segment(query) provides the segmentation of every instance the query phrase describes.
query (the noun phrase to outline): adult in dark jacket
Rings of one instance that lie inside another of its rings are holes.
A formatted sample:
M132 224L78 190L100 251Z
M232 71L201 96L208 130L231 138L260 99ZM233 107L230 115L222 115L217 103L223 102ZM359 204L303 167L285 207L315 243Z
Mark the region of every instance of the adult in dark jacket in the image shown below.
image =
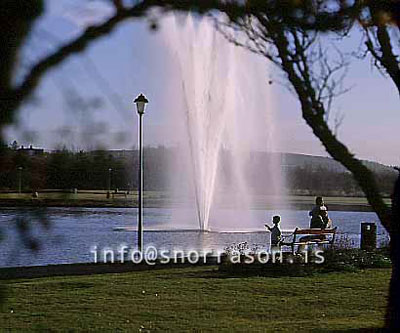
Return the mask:
M328 210L326 206L325 205L323 198L319 196L320 197L317 197L315 202L316 204L313 209L309 212L309 216L311 217L310 226L310 228L317 228L321 229L330 228L331 226L331 221L328 215Z

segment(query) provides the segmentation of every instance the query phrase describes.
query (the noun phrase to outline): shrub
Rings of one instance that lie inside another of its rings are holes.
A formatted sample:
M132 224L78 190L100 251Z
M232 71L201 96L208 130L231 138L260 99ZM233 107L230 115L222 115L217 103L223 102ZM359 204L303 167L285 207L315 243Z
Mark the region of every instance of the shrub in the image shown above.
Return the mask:
M282 252L282 260L272 260L272 255L266 262L266 255L260 259L257 245L250 248L246 242L232 245L225 249L225 255L219 270L230 275L249 275L276 276L300 276L331 272L353 272L361 269L372 268L386 268L391 267L391 263L388 250L387 248L377 249L373 251L367 251L355 248L343 247L346 243L346 238L342 243L338 243L333 247L328 249L324 249L322 255L324 259L322 264L314 249L311 249L307 252L293 254L289 252ZM251 264L246 258L254 257L254 261ZM239 256L240 260L232 261L233 256Z

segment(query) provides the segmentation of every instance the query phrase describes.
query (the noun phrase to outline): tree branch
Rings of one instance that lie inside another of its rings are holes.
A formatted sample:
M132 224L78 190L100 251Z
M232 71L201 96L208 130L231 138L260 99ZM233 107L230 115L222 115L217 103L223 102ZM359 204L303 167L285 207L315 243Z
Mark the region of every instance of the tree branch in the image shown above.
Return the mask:
M385 204L380 194L379 188L372 172L358 159L354 156L342 142L338 140L330 128L325 117L333 98L337 96L342 78L336 79L332 77L339 70L347 66L342 56L337 64L331 65L328 61L326 54L320 51L307 50L315 40L314 37L310 45L307 41L307 31L297 28L288 27L280 20L259 13L256 17L264 29L259 30L260 37L252 35L253 40L259 39L263 41L266 50L264 56L281 68L286 75L300 102L302 111L302 116L330 155L349 170L364 192L370 205L377 214L383 226L390 232L391 224L391 215L389 207ZM321 101L327 100L326 106ZM314 71L319 68L319 72Z
M325 110L323 105L316 100L314 100L304 88L306 86L304 81L296 72L291 62L287 61L288 57L287 51L289 45L282 31L277 36L275 44L278 50L280 58L282 59L282 68L288 75L290 81L298 95L302 109L303 117L314 133L319 139L329 154L336 160L346 167L352 174L366 195L367 199L369 203L377 214L383 226L390 232L391 224L391 212L388 206L384 202L381 196L373 173L359 160L353 155L343 143L339 141L333 133L324 119ZM304 52L301 49L297 52Z
M19 86L13 88L5 89L1 95L1 106L0 108L1 116L0 127L6 121L10 121L11 117L3 115L15 111L20 105L34 90L45 73L59 64L71 55L83 51L94 41L108 34L121 22L130 18L144 17L151 8L158 7L165 11L176 10L190 11L191 10L201 13L212 10L218 10L235 15L242 15L245 11L245 7L235 2L228 2L216 0L184 0L180 1L166 0L144 0L129 8L125 8L122 6L118 6L119 1L113 1L117 5L115 14L105 22L99 25L88 27L79 37L63 46L52 54L46 57L35 64Z
M377 37L380 47L382 54L380 61L395 84L400 94L400 70L398 61L396 57L393 52L389 34L387 30L387 27L383 26L379 26L377 29Z
M25 98L29 96L45 73L62 62L71 55L82 51L93 41L101 37L106 35L112 31L118 23L130 17L138 17L142 16L147 8L149 8L142 3L128 10L124 9L118 10L114 15L101 25L88 27L79 37L60 48L52 54L39 61L38 63L34 65L21 84L15 88L10 90L8 96L8 108L15 109L23 102Z

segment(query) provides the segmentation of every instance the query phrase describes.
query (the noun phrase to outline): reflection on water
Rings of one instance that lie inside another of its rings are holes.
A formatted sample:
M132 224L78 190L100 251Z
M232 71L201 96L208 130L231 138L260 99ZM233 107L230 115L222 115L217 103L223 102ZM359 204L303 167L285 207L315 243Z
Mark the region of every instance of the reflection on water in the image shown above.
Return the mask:
M94 261L90 250L94 245L100 250L107 247L117 250L123 244L134 247L137 241L135 232L121 231L114 231L115 228L128 227L135 229L137 216L137 210L133 208L48 208L41 211L41 215L34 209L11 209L3 209L0 213L0 224L3 231L3 239L0 243L0 267L11 266L41 265L67 263L88 262ZM145 229L158 230L158 232L144 232L144 243L154 245L157 249L176 250L201 250L205 249L222 250L233 243L237 243L246 241L250 246L257 245L262 248L269 246L269 234L263 230L263 225L270 222L273 215L278 213L282 216L281 228L285 230L293 230L295 226L304 228L308 226L308 211L275 211L255 210L251 212L254 219L259 222L259 228L241 229L236 226L232 226L233 232L226 230L218 230L223 232L202 233L197 231L184 232L176 230L193 228L193 221L182 221L178 226L172 221L173 209L147 208L144 212ZM379 222L377 217L374 213L366 212L335 212L331 211L330 216L338 228L340 234L344 234L358 246L361 222ZM30 233L33 238L38 240L40 247L37 252L33 252L24 245L21 233L17 231L16 223L18 216L24 216L30 219ZM378 223L378 244L388 237L379 223ZM46 224L39 220L44 213L47 217ZM230 213L235 215L235 210Z

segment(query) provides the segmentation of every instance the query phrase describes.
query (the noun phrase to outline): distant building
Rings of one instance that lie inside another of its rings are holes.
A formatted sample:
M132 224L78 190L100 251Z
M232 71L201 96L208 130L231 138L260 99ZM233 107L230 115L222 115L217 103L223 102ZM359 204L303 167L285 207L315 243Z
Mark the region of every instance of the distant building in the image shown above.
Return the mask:
M18 149L17 150L18 152L26 154L30 156L36 156L43 155L44 153L44 149L38 148L33 148L32 144L31 146L30 144L29 148L24 148L26 147L22 146Z

